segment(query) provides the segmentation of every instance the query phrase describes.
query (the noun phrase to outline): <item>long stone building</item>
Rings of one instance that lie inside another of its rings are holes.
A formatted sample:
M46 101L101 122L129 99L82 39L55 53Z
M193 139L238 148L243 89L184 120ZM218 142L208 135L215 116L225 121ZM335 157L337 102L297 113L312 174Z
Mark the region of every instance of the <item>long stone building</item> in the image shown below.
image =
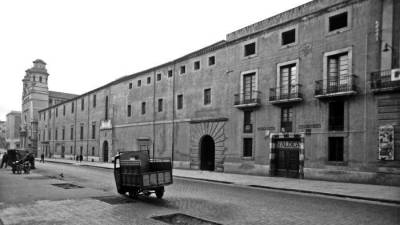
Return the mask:
M85 160L110 161L112 156L123 151L148 149L152 157L172 157L175 168L185 168L236 173L373 183L379 184L400 185L400 65L400 2L392 0L315 0L228 34L224 40L161 65L116 80L83 94L38 110L38 152L43 152L48 157L73 158L77 155L83 155Z

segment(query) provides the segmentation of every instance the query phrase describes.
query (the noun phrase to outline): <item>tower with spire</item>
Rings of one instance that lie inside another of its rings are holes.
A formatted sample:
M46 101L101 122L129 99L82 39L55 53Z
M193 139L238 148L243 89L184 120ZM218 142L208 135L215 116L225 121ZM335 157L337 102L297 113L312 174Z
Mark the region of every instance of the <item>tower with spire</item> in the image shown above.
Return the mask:
M21 129L21 144L22 148L30 150L37 154L38 138L38 110L48 107L49 97L48 83L48 79L49 75L46 68L46 63L40 59L36 59L33 63L33 67L27 70L25 75L23 79L22 108Z

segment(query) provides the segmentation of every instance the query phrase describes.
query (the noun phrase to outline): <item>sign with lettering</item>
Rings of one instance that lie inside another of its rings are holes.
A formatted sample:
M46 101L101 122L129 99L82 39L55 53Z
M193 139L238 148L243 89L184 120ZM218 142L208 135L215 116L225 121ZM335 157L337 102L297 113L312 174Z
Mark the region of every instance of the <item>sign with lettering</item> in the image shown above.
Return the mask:
M394 160L394 127L391 125L385 125L379 127L379 136L378 159L381 160Z
M260 131L267 130L274 131L275 129L275 127L259 127L256 129Z
M321 124L301 124L303 125L298 125L298 128L301 129L316 128L321 128Z
M297 140L278 140L276 144L277 148L284 149L296 149L300 148L300 142Z

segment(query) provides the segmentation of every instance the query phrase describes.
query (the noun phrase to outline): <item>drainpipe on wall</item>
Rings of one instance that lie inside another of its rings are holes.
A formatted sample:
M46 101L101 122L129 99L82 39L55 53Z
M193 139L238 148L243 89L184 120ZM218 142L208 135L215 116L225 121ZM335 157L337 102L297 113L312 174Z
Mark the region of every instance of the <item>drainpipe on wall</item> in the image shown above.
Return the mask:
M76 126L77 122L77 112L78 114L77 105L77 99L75 99L74 106L74 133L73 137L74 141L74 160L76 160L76 142L77 124Z
M156 139L155 130L155 123L156 117L155 119L156 114L155 109L155 104L156 96L155 98L156 90L156 70L154 70L153 73L153 139L152 143L153 153L153 160L155 157L155 143Z
M90 111L90 94L88 94L88 105L87 109L88 107L87 118L87 150L86 154L87 152L86 157L88 162L89 160L88 156L89 154L89 136L90 138L89 133L90 129L89 125L90 127L89 123Z
M172 75L172 151L171 155L172 165L174 161L174 156L175 146L174 141L175 143L175 75L176 77L175 71L176 67L176 63L174 60L173 64Z

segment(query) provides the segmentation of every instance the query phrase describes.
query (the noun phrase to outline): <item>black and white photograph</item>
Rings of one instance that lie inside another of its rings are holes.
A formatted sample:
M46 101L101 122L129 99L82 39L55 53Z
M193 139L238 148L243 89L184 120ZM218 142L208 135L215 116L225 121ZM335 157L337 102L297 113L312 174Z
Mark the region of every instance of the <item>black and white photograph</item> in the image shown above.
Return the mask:
M400 0L211 0L195 1L173 0L0 0L0 225L329 225L400 225Z

